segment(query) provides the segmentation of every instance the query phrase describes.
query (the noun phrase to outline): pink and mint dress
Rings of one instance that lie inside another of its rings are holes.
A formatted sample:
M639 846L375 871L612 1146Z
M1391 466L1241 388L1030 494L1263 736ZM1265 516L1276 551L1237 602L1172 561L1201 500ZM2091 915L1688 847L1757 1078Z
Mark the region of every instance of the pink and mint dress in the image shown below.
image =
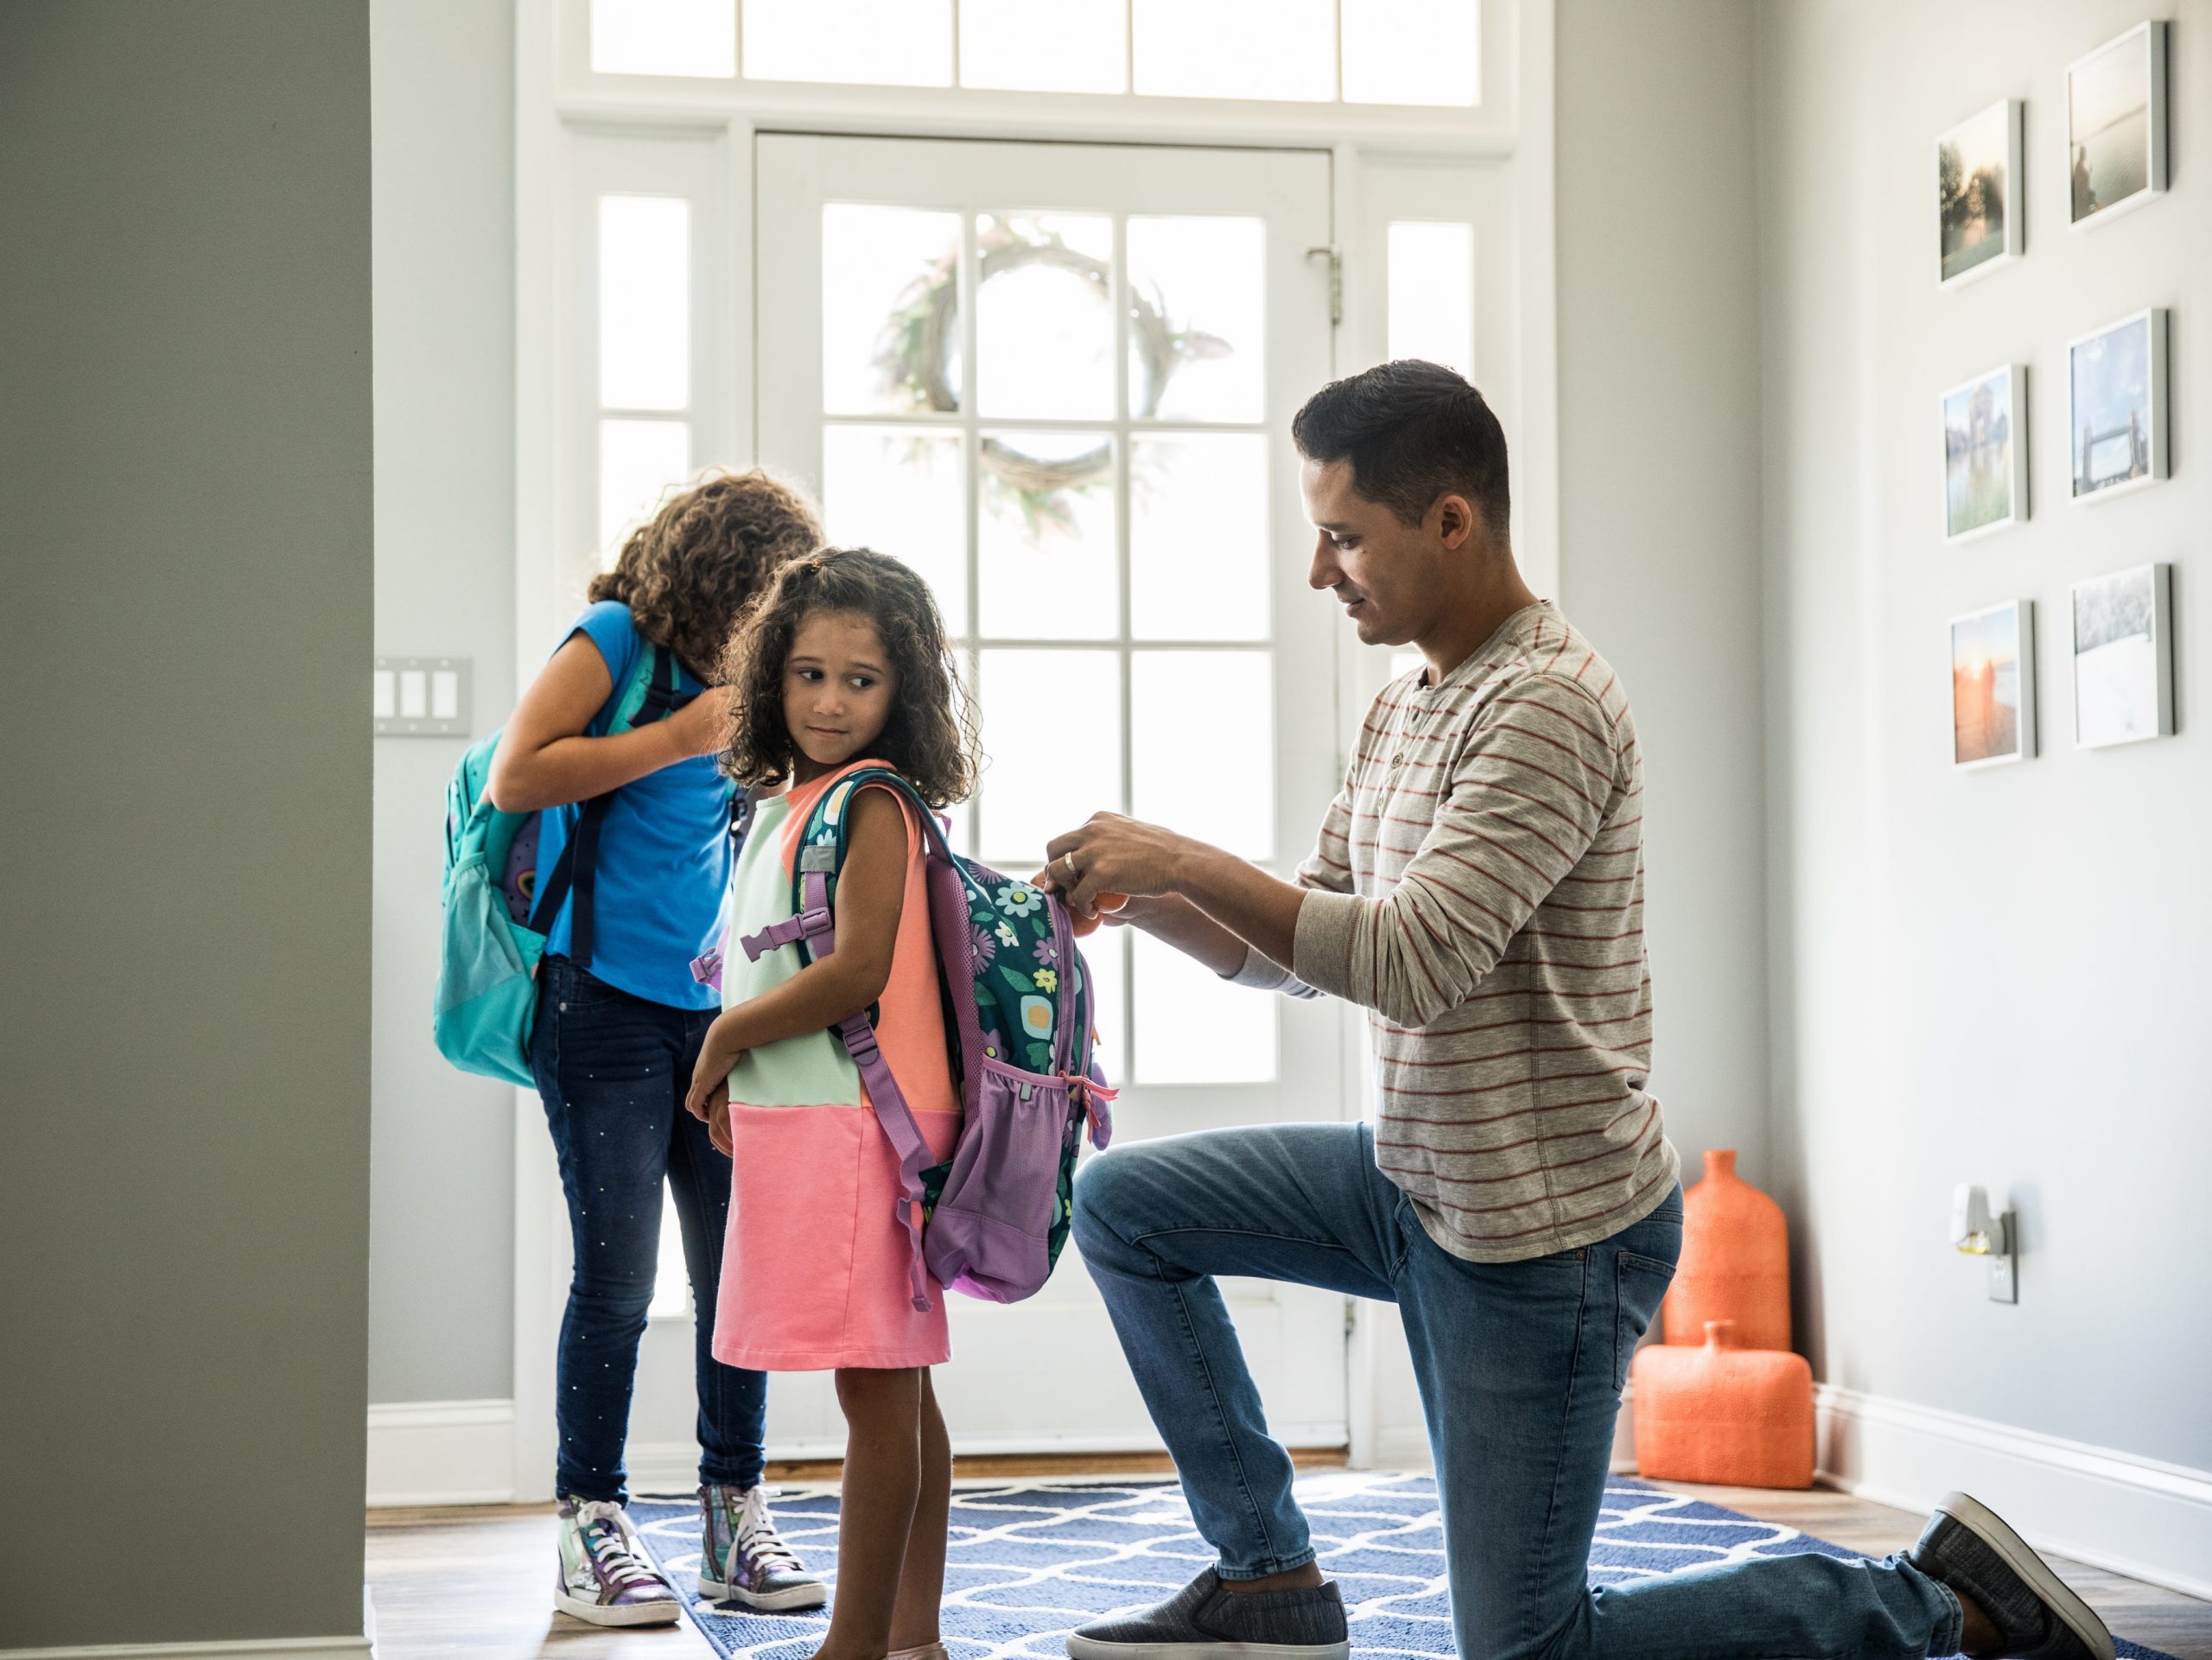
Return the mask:
M899 1165L856 1067L835 1030L822 1030L747 1051L729 1076L734 1182L711 1349L721 1363L764 1371L931 1366L950 1358L943 1294L932 1277L925 1311L913 1307L911 1239L898 1218ZM935 1161L948 1159L960 1132L961 1106L950 1065L926 888L924 830L913 805L901 799L908 837L905 892L889 981L880 1002L877 1041ZM797 849L815 805L848 773L883 762L870 760L760 801L732 879L730 938L750 935L792 917ZM766 992L801 970L800 952L771 950L754 961L732 951L722 964L722 1002L726 1009Z

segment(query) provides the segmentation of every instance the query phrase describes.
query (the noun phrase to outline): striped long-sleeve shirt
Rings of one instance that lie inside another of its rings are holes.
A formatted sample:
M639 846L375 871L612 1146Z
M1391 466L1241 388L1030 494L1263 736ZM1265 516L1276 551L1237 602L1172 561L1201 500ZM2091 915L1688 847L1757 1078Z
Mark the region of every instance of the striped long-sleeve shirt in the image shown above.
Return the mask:
M1297 879L1305 887L1290 974L1252 952L1239 981L1340 995L1369 1008L1377 1073L1376 1158L1440 1246L1465 1260L1504 1262L1576 1248L1605 1237L1651 1212L1675 1186L1680 1167L1647 1085L1652 1032L1650 982L1643 933L1642 777L1634 724L1616 674L1548 602L1516 613L1489 641L1433 687L1413 672L1384 689L1369 711L1345 781Z

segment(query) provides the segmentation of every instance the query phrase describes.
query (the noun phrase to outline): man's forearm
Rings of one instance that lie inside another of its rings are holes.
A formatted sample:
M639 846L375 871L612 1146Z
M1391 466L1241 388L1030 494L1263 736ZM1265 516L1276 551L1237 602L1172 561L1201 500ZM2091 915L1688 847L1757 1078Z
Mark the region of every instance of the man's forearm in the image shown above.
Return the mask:
M1176 863L1174 888L1190 905L1227 932L1287 970L1293 970L1296 928L1306 892L1217 849L1195 843ZM1240 964L1217 965L1203 957L1222 973L1234 973Z

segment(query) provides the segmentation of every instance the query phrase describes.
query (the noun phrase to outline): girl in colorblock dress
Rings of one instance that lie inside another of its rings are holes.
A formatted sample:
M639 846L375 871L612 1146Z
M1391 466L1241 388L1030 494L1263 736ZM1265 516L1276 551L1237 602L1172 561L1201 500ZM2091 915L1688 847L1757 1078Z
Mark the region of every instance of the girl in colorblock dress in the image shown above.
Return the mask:
M924 824L897 792L864 785L832 798L832 810L852 815L835 896L835 950L808 964L793 946L724 955L723 1009L703 1043L687 1103L734 1162L713 1352L726 1364L770 1371L832 1370L849 1429L840 1529L838 1588L822 1655L842 1660L903 1655L937 1657L950 1472L950 1445L928 1370L950 1358L941 1289L931 1280L926 1310L914 1307L910 1237L898 1216L899 1159L878 1123L865 1084L835 1027L873 1005L879 1046L934 1157L948 1158L960 1128L926 900ZM900 562L865 550L826 550L787 565L733 639L723 671L736 701L724 767L740 785L779 791L762 797L733 878L729 938L734 942L791 917L796 851L811 811L861 766L894 769L937 807L967 796L976 770L976 721L954 672L941 619L925 582Z

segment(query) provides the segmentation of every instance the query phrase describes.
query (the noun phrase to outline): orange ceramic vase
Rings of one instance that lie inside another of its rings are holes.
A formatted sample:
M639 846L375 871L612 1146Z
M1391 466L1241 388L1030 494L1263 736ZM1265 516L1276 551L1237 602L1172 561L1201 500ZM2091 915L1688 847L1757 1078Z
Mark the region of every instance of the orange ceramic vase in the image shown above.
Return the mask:
M1638 1352L1632 1368L1635 1445L1639 1474L1660 1479L1773 1488L1805 1489L1812 1485L1815 1454L1815 1421L1809 1365L1795 1353L1738 1348L1730 1321L1709 1323L1703 1346L1650 1345Z
M1687 1191L1682 1250L1675 1278L1662 1305L1662 1332L1667 1345L1701 1345L1710 1322L1732 1322L1742 1349L1786 1351L1791 1341L1786 1220L1776 1202L1736 1176L1734 1150L1708 1150L1705 1154L1705 1178Z

